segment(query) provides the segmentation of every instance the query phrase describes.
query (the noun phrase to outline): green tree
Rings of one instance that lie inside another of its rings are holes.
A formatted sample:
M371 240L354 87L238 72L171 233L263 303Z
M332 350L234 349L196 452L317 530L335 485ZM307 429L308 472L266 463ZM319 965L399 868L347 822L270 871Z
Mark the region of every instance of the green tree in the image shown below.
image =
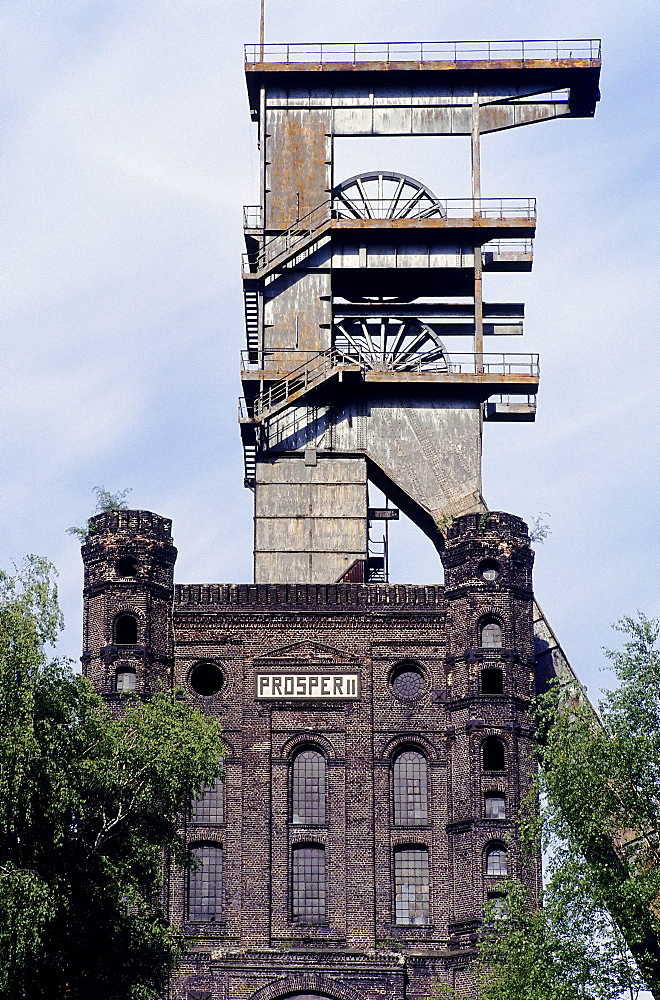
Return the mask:
M220 767L220 726L197 712L176 695L161 692L147 702L127 696L122 717L113 717L86 679L73 673L70 664L48 657L62 623L50 564L31 556L13 577L0 572L0 996L5 1000L79 1000L92 996L100 1000L149 1000L156 997L183 950L183 936L168 924L159 904L165 856L185 864L185 843L179 821L189 801L216 777Z
M600 705L600 718L575 688L556 686L536 703L541 771L538 788L543 806L539 817L531 807L522 823L523 840L532 848L542 836L548 862L543 901L531 900L522 885L508 882L505 913L489 912L480 953L483 1000L568 1000L576 997L611 1000L623 994L632 998L644 984L660 999L660 657L657 647L660 624L640 615L635 619L625 618L614 627L628 635L622 651L608 651L619 683Z

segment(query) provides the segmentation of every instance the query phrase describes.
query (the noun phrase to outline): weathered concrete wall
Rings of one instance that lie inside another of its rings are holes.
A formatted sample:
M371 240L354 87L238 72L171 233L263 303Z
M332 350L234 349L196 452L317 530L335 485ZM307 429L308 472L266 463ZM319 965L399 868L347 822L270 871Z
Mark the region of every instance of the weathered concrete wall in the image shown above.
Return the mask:
M332 582L337 581L355 560L367 558L367 471L364 457L317 457L316 451L308 450L306 455L280 456L269 462L260 462L257 467L257 487L255 493L255 517L254 580L259 583L278 583L294 580L301 583Z
M348 402L329 407L292 406L271 420L268 426L268 449L280 454L296 452L312 447L319 452L341 455L364 455L408 498L437 524L452 516L486 509L481 494L481 446L480 409L478 401L467 399L440 399L430 396L411 400L374 398ZM290 529L287 521L281 520L274 529L286 535ZM346 550L352 548L338 535L337 547ZM257 535L255 542L260 549L261 536ZM271 483L271 497L275 492L276 483ZM336 577L325 577L324 582L332 582ZM258 480L257 497L263 489ZM387 492L387 485L377 484ZM401 497L391 499L398 503Z

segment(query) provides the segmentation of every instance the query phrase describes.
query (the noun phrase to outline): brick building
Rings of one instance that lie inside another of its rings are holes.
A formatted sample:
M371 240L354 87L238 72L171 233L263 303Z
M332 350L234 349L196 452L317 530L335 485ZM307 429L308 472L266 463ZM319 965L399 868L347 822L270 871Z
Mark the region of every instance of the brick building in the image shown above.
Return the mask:
M328 584L178 585L173 584L174 558L170 522L148 511L126 511L97 515L93 537L85 547L85 670L109 701L120 701L122 690L153 691L158 684L181 686L196 705L222 720L227 752L224 781L194 808L188 830L192 850L203 858L199 874L173 879L169 895L170 917L183 924L195 945L173 988L173 997L256 998L290 996L293 991L337 998L423 998L433 979L470 988L468 967L487 897L497 896L504 873L538 884L538 864L523 865L517 849L514 817L534 772L532 728L527 709L534 687L532 561L526 524L509 514L465 515L451 525L443 558L446 585Z
M175 552L169 519L141 510L100 513L84 548L84 672L119 711L123 692L176 687L224 725L224 773L192 808L185 827L195 864L188 873L171 871L163 906L191 940L190 952L170 985L171 1000L424 1000L438 983L475 996L471 967L486 902L499 897L507 874L538 889L541 858L522 861L515 818L536 771L529 701L549 674L570 670L532 595L532 554L527 526L515 515L487 511L480 488L483 420L534 419L539 370L536 355L487 354L483 337L522 334L523 304L483 302L483 273L531 270L536 214L533 199L482 199L480 188L480 141L485 133L560 117L587 117L594 114L600 61L598 43L442 43L420 46L259 47L246 53L248 89L262 156L262 204L246 208L244 282L247 339L241 419L246 485L255 492L255 584L174 585ZM472 198L443 200L415 178L385 170L338 181L333 172L335 137L386 134L471 136ZM389 584L386 545L375 555L372 528L398 514L391 501L433 540L444 568L444 585ZM370 507L369 482L386 494L387 508ZM468 336L470 355L446 346Z

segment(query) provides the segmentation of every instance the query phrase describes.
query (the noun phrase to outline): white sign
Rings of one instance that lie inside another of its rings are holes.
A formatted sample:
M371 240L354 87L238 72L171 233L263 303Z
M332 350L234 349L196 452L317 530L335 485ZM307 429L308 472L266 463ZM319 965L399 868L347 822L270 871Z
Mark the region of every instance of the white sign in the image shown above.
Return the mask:
M256 695L258 699L324 699L328 700L357 699L360 695L360 676L356 673L259 673L256 677Z

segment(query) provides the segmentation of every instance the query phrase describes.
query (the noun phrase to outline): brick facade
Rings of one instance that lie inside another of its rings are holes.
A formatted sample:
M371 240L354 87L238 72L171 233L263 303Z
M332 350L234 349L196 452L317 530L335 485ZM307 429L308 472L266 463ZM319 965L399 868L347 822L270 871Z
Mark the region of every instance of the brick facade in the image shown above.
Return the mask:
M223 849L221 919L188 923L186 875L172 872L166 899L171 919L183 925L191 941L191 950L171 986L171 1000L271 1000L309 994L344 1000L423 1000L435 981L455 986L461 996L474 997L470 967L487 893L496 893L503 876L486 874L486 850L492 844L507 850L508 872L534 886L540 878L540 864L522 863L513 818L536 770L528 703L534 691L531 553L526 525L517 517L500 513L466 515L451 522L443 555L446 585L325 584L173 585L174 549L170 521L144 510L99 514L85 548L84 672L118 710L117 675L134 674L136 691L146 695L159 684L181 687L201 710L222 720L226 745L224 823L211 826L190 823L190 843L219 844ZM291 919L291 853L296 844L311 844L326 850L327 921L311 925ZM292 759L300 747L316 747L324 756L327 775L327 822L310 828L291 822L290 798ZM393 857L398 846L428 851L430 895L428 921L407 925L395 921ZM359 698L258 700L255 678L257 674L359 674ZM391 766L398 751L408 747L424 754L428 778L428 821L412 826L394 825ZM392 686L393 669L405 661L421 674L421 691L414 697L398 696ZM220 670L223 684L214 696L195 693L191 671L202 661ZM504 768L484 770L483 749L486 738L495 736L504 746ZM128 612L137 622L136 643L117 643L117 618ZM507 818L488 818L483 807L488 793L505 797ZM501 644L483 648L482 627L500 628Z

